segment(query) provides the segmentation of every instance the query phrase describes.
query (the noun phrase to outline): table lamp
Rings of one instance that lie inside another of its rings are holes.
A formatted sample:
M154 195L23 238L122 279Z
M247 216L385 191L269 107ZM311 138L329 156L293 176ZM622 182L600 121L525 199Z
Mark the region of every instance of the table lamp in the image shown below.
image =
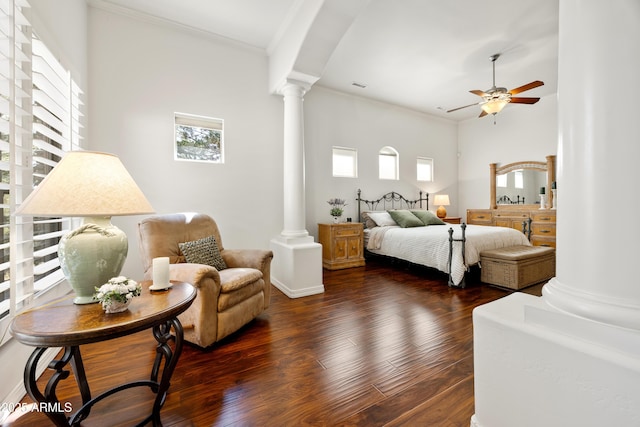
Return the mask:
M117 156L106 153L83 151L73 151L66 154L58 164L31 193L16 211L16 215L23 215L53 217L84 217L82 225L61 238L58 247L58 255L62 271L76 294L74 304L86 304L96 302L93 298L96 286L101 286L111 278L119 275L126 259L128 248L128 241L125 233L111 223L111 216L136 215L154 213L153 209Z
M445 218L447 213L445 207L443 206L447 206L450 205L449 196L445 194L446 195L436 195L435 197L434 204L439 206L436 212L437 217L441 219Z

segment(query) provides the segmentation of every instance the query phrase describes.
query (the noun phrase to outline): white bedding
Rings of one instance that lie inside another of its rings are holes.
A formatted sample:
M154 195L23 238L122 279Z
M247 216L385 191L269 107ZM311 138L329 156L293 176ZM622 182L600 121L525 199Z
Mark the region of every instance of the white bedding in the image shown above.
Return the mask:
M453 239L460 239L462 235L461 225L448 224L446 225L434 225L422 227L404 228L396 226L375 227L367 231L367 250L376 254L385 255L434 268L449 274L448 260L449 256L449 238L448 229L453 228ZM451 278L456 286L462 282L467 267L478 263L480 251L518 245L531 245L525 235L521 232L511 228L473 225L466 225L465 258L466 266L462 259L461 242L453 242L453 250Z

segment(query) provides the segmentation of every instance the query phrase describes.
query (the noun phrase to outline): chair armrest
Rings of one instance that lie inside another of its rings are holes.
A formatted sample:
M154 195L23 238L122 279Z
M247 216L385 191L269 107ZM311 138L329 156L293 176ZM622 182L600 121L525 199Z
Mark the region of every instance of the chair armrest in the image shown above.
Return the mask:
M208 265L184 263L170 264L170 280L182 281L191 283L198 289L196 298L190 307L178 317L183 327L186 340L205 348L217 340L218 318L218 300L221 289L219 272L214 268Z
M235 268L242 267L259 269L263 274L263 279L265 284L264 291L264 308L265 310L270 306L271 286L271 278L270 273L271 263L273 256L273 252L269 250L255 249L226 249L220 252L228 267Z
M254 268L264 272L265 269L268 265L273 257L272 251L259 249L226 249L221 251L221 255L228 267L235 268Z
M213 289L216 296L220 291L220 281L219 272L213 267L203 264L183 263L169 264L169 276L170 280L181 281L190 283L200 290L206 279L212 279L217 286L217 290Z

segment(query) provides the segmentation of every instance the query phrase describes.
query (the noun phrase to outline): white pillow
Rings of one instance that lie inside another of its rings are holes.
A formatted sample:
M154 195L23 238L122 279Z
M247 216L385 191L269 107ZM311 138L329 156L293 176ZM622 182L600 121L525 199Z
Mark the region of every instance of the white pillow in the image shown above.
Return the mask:
M378 226L393 226L398 225L393 219L389 213L385 211L386 212L369 212L368 215Z

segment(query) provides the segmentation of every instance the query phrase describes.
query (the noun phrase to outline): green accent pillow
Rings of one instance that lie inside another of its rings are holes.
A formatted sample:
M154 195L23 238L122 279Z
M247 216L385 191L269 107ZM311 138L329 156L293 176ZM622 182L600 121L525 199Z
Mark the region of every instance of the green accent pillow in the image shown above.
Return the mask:
M389 210L388 213L399 226L403 228L415 227L424 226L421 220L419 219L408 210Z
M227 265L222 257L214 236L209 236L202 239L183 243L179 243L179 247L185 258L188 263L205 264L220 270L226 269Z
M433 213L429 211L425 210L410 210L410 212L418 218L425 226L432 225L445 225L445 222L439 218Z

